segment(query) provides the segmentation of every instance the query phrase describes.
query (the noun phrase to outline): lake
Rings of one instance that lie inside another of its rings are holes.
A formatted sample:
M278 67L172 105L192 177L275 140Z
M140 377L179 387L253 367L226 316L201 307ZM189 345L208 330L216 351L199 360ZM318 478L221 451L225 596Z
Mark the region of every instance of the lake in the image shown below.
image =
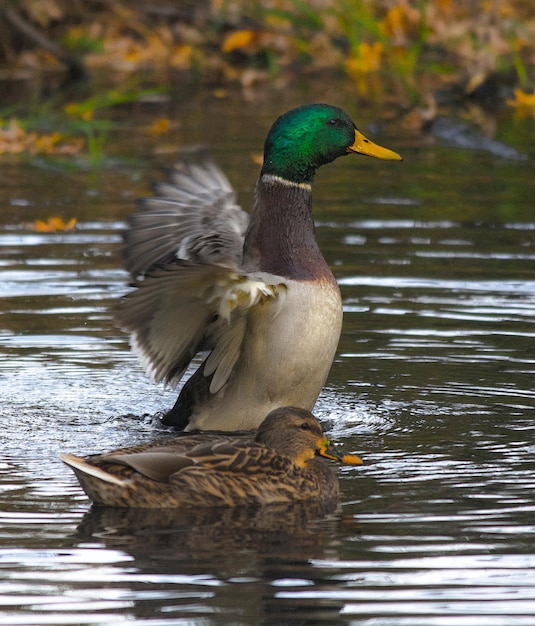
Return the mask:
M208 93L175 105L167 112L177 124L158 141L142 130L155 116L150 106L122 119L109 141L109 166L96 173L42 162L2 162L0 237L0 369L2 444L0 459L0 614L2 623L13 625L168 625L269 624L397 626L532 626L535 622L535 231L534 122L499 117L495 142L519 152L493 150L484 142L468 146L451 137L422 137L392 120L376 120L372 111L341 102L367 136L403 155L403 164L351 156L319 170L314 197L318 241L341 286L345 312L343 334L329 380L314 410L332 439L363 458L364 466L340 468L341 506L334 512L313 504L245 510L147 512L92 508L71 471L58 460L61 452L88 454L145 441L160 435L152 416L173 405L176 393L151 383L130 351L126 337L114 326L110 308L127 289L120 259L121 234L136 197L150 194L150 185L176 157L175 147L205 143L237 189L242 206L249 209L258 166L253 161L274 118L305 99L300 93L254 100L213 98ZM37 233L33 221L58 215L79 220L72 232Z

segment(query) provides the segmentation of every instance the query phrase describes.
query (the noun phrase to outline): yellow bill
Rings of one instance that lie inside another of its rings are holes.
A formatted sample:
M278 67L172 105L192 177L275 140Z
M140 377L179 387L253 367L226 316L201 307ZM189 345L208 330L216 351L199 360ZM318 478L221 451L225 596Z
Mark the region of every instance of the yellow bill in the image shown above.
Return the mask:
M381 147L365 137L360 131L355 130L355 140L353 144L347 148L347 152L353 152L373 157L384 160L403 160L401 156L395 152L386 148Z
M362 460L358 456L346 453L346 452L332 445L328 440L324 440L318 452L319 456L333 460L346 465L362 465Z

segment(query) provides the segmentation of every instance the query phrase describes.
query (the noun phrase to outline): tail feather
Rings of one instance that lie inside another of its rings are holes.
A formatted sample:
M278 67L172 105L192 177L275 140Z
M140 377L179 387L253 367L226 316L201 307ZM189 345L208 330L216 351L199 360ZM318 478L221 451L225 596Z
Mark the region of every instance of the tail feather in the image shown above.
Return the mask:
M59 457L64 463L73 469L75 473L89 476L108 483L120 486L124 486L127 481L126 481L106 472L100 468L92 465L83 459L72 454L63 454Z

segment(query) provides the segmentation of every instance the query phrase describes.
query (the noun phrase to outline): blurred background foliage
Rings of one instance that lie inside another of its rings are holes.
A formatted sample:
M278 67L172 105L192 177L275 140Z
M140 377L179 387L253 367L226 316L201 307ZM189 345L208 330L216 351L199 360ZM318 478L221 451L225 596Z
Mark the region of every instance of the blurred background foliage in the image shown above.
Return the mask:
M535 5L532 0L269 0L185 0L145 2L130 0L3 0L0 21L0 153L68 154L85 149L96 164L105 141L114 107L161 96L180 89L209 88L217 98L237 90L246 98L267 83L282 89L298 79L326 85L335 79L343 81L357 100L386 110L419 127L435 117L438 109L472 101L489 111L507 110L518 117L535 117ZM171 123L166 119L155 119L150 132L165 133Z

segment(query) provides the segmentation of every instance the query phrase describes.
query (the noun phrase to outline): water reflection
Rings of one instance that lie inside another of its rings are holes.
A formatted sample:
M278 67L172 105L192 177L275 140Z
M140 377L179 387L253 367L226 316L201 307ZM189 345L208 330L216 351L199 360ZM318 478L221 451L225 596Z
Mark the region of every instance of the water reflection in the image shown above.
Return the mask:
M100 538L108 547L126 549L137 559L150 558L164 550L169 551L168 558L190 563L202 559L221 564L237 553L254 552L260 555L272 553L275 545L284 558L299 560L324 557L321 535L325 535L336 526L339 503L335 501L328 503L301 503L250 508L242 507L187 510L165 510L159 511L109 508L93 506L85 515L77 530L77 538L81 541L86 541L90 538Z
M310 558L329 559L335 552L328 547L329 538L338 522L335 505L305 506L301 504L250 509L224 509L208 511L141 511L93 508L84 516L73 537L73 546L59 554L47 553L54 570L47 575L66 590L66 599L55 598L50 606L35 597L30 608L52 613L75 610L69 589L76 589L76 595L86 597L80 608L91 613L96 623L126 619L151 619L150 623L176 623L173 619L190 620L209 619L215 612L219 623L261 623L271 601L284 582L294 587L299 584L292 573L307 566ZM27 585L38 582L29 572L44 569L43 554L20 553L15 556L28 564L28 574L22 576ZM95 585L106 587L97 596ZM242 599L238 604L236 594Z

